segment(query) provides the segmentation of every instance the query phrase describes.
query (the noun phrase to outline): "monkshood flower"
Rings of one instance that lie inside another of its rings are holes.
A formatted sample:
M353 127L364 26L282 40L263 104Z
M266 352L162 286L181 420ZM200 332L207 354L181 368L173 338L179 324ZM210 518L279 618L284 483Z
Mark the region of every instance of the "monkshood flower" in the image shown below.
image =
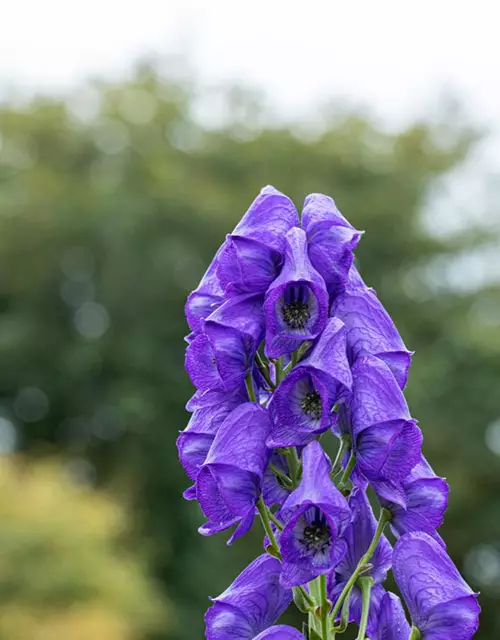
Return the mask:
M419 630L421 640L471 640L478 627L478 621L480 610L476 595L466 583L442 546L426 533L415 532L403 535L396 544L393 555L393 570L396 581L409 610L413 624Z
M351 389L352 379L350 368L346 355L346 346L345 327L339 319L331 318L307 358L300 362L277 388L269 405L269 409L273 419L273 428L267 445L271 447L284 447L294 445L304 445L311 441L318 434L327 430L337 420L338 414L332 411L333 407L346 399Z
M269 185L263 189L232 233L228 235L218 257L217 274L221 284L227 295L232 295L243 292L264 293L279 273L283 264L284 238L289 229L299 224L296 208L290 199Z
M254 640L305 640L304 636L296 629L286 625L279 625L271 627L257 636Z
M254 355L264 335L264 320L262 308L262 297L250 294L245 294L228 299L202 322L202 330L187 347L185 366L194 385L201 390L214 390L231 391L238 388L252 368Z
M272 282L267 291L264 304L266 324L266 355L270 358L277 358L283 354L292 352L305 341L315 339L327 324L329 299L324 280L311 264L308 256L306 233L295 226L285 235L285 254L283 267L279 276Z
M433 536L438 542L442 543L442 539L436 534L436 530L441 526L448 501L449 488L447 482L435 474L425 458L422 455L420 460L403 481L401 487L403 495L403 500L397 500L393 497L393 501L385 499L382 495L378 495L379 503L391 513L390 525L396 537L412 531L423 531ZM377 494L377 484L374 482L374 488Z
M353 514L351 523L347 528L343 536L348 553L329 575L328 588L330 599L335 602L354 572L372 542L377 526L377 522L365 493L359 489L355 489L349 499L349 506ZM370 596L370 609L367 629L369 633L375 628L381 600L386 592L382 585L391 566L392 548L386 537L382 535L370 560L371 568L362 575L373 578L373 585ZM362 596L360 588L355 584L351 592L349 607L349 620L359 624L362 612Z
M216 309L221 305L224 300L224 292L217 275L217 272L220 250L219 251L203 276L198 286L188 297L185 307L185 313L188 324L192 332L197 333L201 328L201 323L203 319L207 317Z
M290 494L279 512L280 517L286 524L279 537L279 545L283 562L281 580L282 585L290 587L303 584L332 569L346 554L346 543L341 537L350 520L351 513L346 500L330 479L331 463L317 441L312 441L302 452L303 473L299 487Z
M362 232L358 231L345 219L337 208L333 199L321 194L310 194L305 200L302 215L302 227L307 235L309 257L313 266L320 274L328 286L331 294L347 283L349 271L353 262L353 251L359 242Z
M241 404L248 401L248 396L244 388L241 388L231 394L227 394L219 392L197 392L186 405L187 410L192 411L192 415L187 426L180 434L177 440L177 445L180 462L190 479L195 482L200 466L204 463L216 433L228 414ZM188 489L183 494L186 499L196 499L196 488L193 486Z
M245 534L251 527L254 519L256 502L260 495L263 477L270 455L265 443L271 427L271 420L266 409L254 403L248 402L239 406L229 414L217 432L206 459L199 471L196 481L196 496L204 514L208 520L198 531L203 535L211 535L237 524L237 528L230 539L229 543Z
M411 417L404 397L391 371L383 361L373 356L367 355L358 358L352 368L353 380L353 390L350 405L350 416L353 440L356 457L356 464L363 475L371 481L387 481L397 482L403 480L420 459L421 453L422 434L416 423Z
M261 555L248 566L222 594L213 599L213 605L207 612L205 616L206 628L206 639L211 640L252 640L263 637L259 634L275 623L292 601L292 591L281 586L279 580L281 566L278 560L268 555Z
M381 601L375 629L370 637L371 640L408 640L410 635L410 628L401 601L395 594L388 592L383 597Z
M381 359L388 365L402 389L406 384L412 353L406 349L401 337L389 315L379 300L374 290L365 285L354 264L350 270L348 287L336 297L332 304L331 315L339 318L346 324L348 352L351 364L361 354L366 353L374 355Z

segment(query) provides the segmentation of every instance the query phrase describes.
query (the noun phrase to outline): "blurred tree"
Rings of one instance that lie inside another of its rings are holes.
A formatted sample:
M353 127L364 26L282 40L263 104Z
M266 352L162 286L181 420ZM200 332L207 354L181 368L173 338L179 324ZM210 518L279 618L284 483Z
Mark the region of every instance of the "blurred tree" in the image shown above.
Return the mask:
M105 495L74 484L67 471L54 461L41 463L18 458L3 457L0 461L0 639L5 640L84 640L90 638L102 638L108 640L133 640L144 637L144 633L166 625L165 604L148 578L145 567L120 548L119 538L125 525L124 512Z
M183 369L184 302L217 248L263 185L270 183L292 196L299 207L306 192L319 191L333 195L344 214L359 228L368 230L357 251L362 271L395 318L409 347L416 350L408 391L409 402L426 435L425 451L438 472L448 477L453 489L444 533L456 562L463 568L466 555L477 587L484 589L482 638L497 638L500 631L495 602L500 584L500 512L498 458L485 446L485 431L500 416L497 387L500 376L500 326L484 311L498 303L498 286L483 287L470 293L450 288L443 272L461 268L462 256L486 241L479 229L444 239L421 220L431 186L464 159L475 136L461 125L419 123L398 134L383 133L361 115L328 113L324 132L313 137L306 130L262 126L266 117L255 98L240 90L217 94L217 104L224 105L224 129L203 128L192 119L193 112L219 115L188 87L163 80L144 64L130 83L92 83L82 88L68 101L38 97L23 107L5 105L0 111L0 399L5 419L15 425L20 448L29 451L63 450L67 456L88 460L95 468L97 482L136 501L136 537L147 545L155 571L174 603L180 621L176 638L201 638L207 595L219 593L261 546L260 531L252 531L253 545L241 543L226 551L222 537L200 540L195 528L202 521L196 505L180 499L187 482L176 460L175 437L188 421L183 407L192 390ZM498 573L483 584L471 550L476 545L498 555ZM499 244L491 231L487 242Z

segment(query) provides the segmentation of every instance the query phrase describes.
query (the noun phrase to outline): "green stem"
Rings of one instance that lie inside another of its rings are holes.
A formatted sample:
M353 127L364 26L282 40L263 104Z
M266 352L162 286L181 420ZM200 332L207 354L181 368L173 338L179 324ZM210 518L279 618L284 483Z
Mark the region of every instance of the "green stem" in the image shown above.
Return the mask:
M322 598L320 582L319 578L317 578L308 583L310 593L315 604L314 608L309 612L308 619L308 624L309 628L319 634L321 631L321 623L316 614L317 605L320 605Z
M338 488L342 490L347 488L348 481L356 463L356 459L354 451L352 451L346 468L343 473L340 482Z
M274 515L271 511L268 510L268 516L270 520L274 523L277 528L281 531L283 530L284 526Z
M270 470L277 476L283 480L284 484L285 484L291 488L292 488L293 484L291 478L271 463L269 465Z
M272 548L277 558L281 559L281 556L278 544L276 538L272 529L270 520L269 516L269 512L263 500L261 495L256 505L266 534L269 539Z
M321 628L321 632L323 640L329 640L329 630L328 632L329 621L328 617L329 611L327 591L327 579L326 574L321 574L319 577L319 583L321 600L320 603Z
M373 584L373 578L366 576L359 577L359 581L362 593L362 613L357 640L364 640L367 626L370 607L370 597L371 591Z
M417 627L412 626L411 631L411 633L408 640L420 640L421 636L421 634Z
M286 449L285 454L287 458L292 483L292 487L295 488L298 486L298 472L300 465L300 461L297 452L296 447L291 447Z
M346 452L351 446L351 437L346 433L341 439L340 445L337 452L336 457L331 470L330 477L333 479L337 474L340 469L341 462Z
M268 366L264 361L259 353L257 352L255 357L255 361L258 368L270 389L275 391L276 386L271 379Z
M251 402L256 402L256 396L253 383L252 372L248 373L245 379L245 383L249 398Z
M334 606L330 616L334 621L339 612L343 602L358 578L363 572L367 570L367 564L371 558L377 546L385 526L391 519L391 515L389 511L382 508L379 518L376 530L371 543L366 552L360 560L355 571L348 580Z

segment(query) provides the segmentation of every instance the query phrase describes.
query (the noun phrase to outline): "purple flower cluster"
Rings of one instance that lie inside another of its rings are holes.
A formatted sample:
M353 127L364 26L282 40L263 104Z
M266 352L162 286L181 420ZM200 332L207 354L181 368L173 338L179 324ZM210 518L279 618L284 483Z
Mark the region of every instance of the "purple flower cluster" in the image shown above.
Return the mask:
M300 218L291 200L272 187L265 187L221 247L195 291L187 298L186 315L192 333L187 337L186 368L197 391L186 406L192 417L178 439L179 459L193 484L184 496L198 501L206 520L199 533L209 535L234 527L229 543L248 533L258 515L265 529L264 554L251 563L213 603L206 615L206 637L210 640L292 639L327 640L338 637L352 622L359 626L358 640L469 640L478 628L478 597L462 579L437 531L442 522L448 499L448 484L435 474L421 453L422 435L403 396L412 354L406 348L394 324L373 290L365 285L354 263L353 253L362 235L340 213L331 198L317 193L307 196ZM276 622L292 601L309 616L302 632ZM391 568L412 619L410 625L399 598L382 586ZM321 446L329 436L339 444L336 459L332 462ZM371 503L378 503L378 517L374 515ZM383 534L386 529L395 545Z

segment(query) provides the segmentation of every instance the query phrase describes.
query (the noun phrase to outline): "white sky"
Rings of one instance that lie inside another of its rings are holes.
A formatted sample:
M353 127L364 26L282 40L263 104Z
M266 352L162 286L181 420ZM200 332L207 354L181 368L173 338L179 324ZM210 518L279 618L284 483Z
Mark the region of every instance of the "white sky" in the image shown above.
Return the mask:
M302 113L326 98L340 95L370 105L376 113L389 119L405 120L414 113L421 113L443 88L452 89L465 97L466 105L483 123L500 126L500 3L495 0L254 0L243 2L236 0L18 0L11 2L0 0L0 83L13 82L19 85L52 87L67 85L90 73L109 73L126 68L130 61L144 53L188 52L201 78L210 82L225 79L234 79L264 87L274 104L288 116Z
M465 178L453 182L453 217L460 228L460 206L480 219L479 202L484 195L482 179L487 174L500 175L500 4L499 0L211 0L0 0L0 88L13 84L23 88L65 89L89 75L125 73L132 61L148 53L187 55L201 82L211 84L230 80L264 89L275 114L288 118L308 118L326 101L342 99L368 107L373 115L388 126L399 126L429 111L443 91L459 96L472 120L491 133L489 141L468 165Z

